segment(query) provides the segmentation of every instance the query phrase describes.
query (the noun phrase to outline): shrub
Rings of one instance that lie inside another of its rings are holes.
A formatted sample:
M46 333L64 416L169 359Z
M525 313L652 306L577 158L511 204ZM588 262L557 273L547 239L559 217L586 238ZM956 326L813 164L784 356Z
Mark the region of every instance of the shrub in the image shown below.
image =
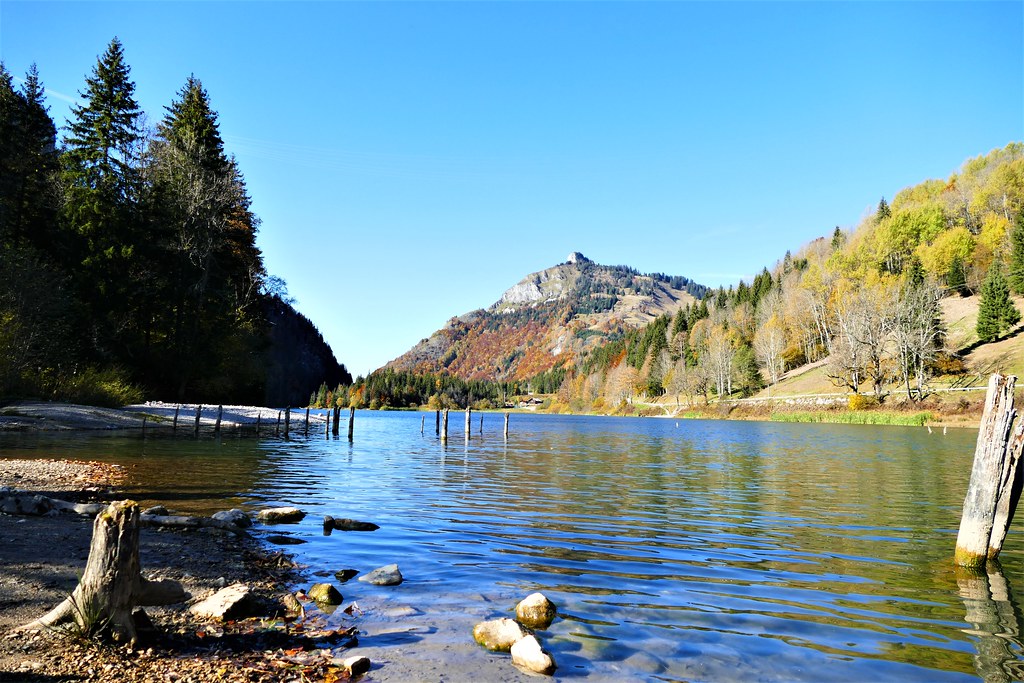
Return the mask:
M848 397L848 408L851 410L862 410L874 408L879 405L879 401L877 397L860 394L853 394Z

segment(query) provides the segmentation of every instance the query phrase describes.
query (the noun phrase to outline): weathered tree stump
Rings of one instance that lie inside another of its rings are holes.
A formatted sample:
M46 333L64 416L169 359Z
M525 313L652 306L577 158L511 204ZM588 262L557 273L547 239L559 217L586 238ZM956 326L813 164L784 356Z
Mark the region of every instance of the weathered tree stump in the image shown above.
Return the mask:
M187 600L190 596L177 581L148 581L141 576L139 562L139 533L140 513L138 503L127 500L112 503L95 518L89 556L81 579L71 596L43 617L23 626L19 630L34 630L57 627L66 624L76 624L80 632L91 635L108 630L115 641L135 644L139 638L131 611L137 606L170 604Z
M1016 377L993 374L989 381L970 480L964 504L955 553L955 563L962 567L982 568L988 560L998 556L1021 493L1023 471L1018 466L1024 444L1024 419L1013 428L1017 413L1014 407L1014 388Z

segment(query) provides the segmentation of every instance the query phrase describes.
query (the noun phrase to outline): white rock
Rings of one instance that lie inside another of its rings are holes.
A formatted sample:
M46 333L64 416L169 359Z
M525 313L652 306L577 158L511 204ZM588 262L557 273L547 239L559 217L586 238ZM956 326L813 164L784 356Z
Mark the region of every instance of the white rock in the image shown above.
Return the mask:
M530 671L548 675L552 674L556 668L556 664L550 654L543 649L535 636L528 635L511 645L511 654L513 663Z
M376 585L398 585L404 580L397 564L391 564L376 569L364 575L357 577L359 581L370 583Z
M247 616L252 603L250 587L239 582L223 588L204 600L191 606L190 611L199 616L223 620Z
M371 661L368 657L362 656L353 656L345 659L342 663L342 668L352 677L359 676L368 672L371 667Z
M217 512L212 517L217 520L223 521L234 525L240 528L247 528L252 526L252 522L248 515L243 511L238 509L232 509L230 510Z
M306 513L294 507L281 507L261 510L257 514L257 518L262 522L266 524L283 523L293 523L301 521L305 516Z
M506 618L502 618L479 623L473 629L473 636L476 642L489 650L505 652L509 651L514 643L531 634L526 628L514 620Z

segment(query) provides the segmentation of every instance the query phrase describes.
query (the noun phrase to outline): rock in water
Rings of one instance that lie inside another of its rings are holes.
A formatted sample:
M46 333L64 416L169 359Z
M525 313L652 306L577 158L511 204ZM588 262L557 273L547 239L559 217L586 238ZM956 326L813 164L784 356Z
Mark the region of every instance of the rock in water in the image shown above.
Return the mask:
M358 578L358 580L376 585L383 585L385 586L402 584L403 578L397 564L391 564L376 569Z
M238 509L232 509L230 510L217 512L212 517L217 520L223 521L241 528L247 528L252 526L252 522L248 515L243 511Z
M556 606L541 593L535 592L525 598L517 604L515 609L518 621L532 629L544 630L548 628L557 614Z
M167 516L170 514L168 508L162 505L156 505L145 510L140 514L146 515Z
M253 600L249 586L239 583L223 588L204 600L193 605L189 610L193 613L203 617L227 620L242 618L252 615L255 601Z
M334 573L335 578L341 583L345 583L359 574L358 570L347 568L338 571Z
M508 652L515 643L531 634L526 628L514 620L507 618L501 618L479 623L473 629L473 637L477 643L492 651Z
M535 636L527 635L512 645L510 650L513 663L530 671L547 675L552 674L556 668L556 664L550 654L543 649Z
M310 598L319 604L334 605L340 605L343 600L342 594L332 585L328 583L320 583L312 585L307 594Z
M281 507L279 508L265 509L258 512L256 517L265 524L286 523L295 523L301 521L305 516L305 512L293 507Z

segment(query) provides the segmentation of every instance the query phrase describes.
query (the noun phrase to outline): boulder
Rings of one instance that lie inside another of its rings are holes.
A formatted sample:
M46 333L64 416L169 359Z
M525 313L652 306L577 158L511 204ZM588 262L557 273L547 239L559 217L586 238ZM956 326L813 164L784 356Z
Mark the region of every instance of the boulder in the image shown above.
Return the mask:
M556 606L541 593L535 592L525 598L517 604L515 609L518 621L532 629L543 630L548 628L557 614Z
M300 521L304 518L306 513L294 507L281 507L261 510L257 513L257 517L263 524L292 523L296 523Z
M304 609L301 602L298 599L294 593L285 593L279 597L278 604L285 612L287 614L300 616L304 614Z
M243 618L254 615L257 610L258 606L249 586L240 583L236 583L219 590L204 600L191 606L190 611L195 614L202 617L224 620L230 620Z
M230 510L222 511L215 513L212 517L213 519L223 521L241 528L247 528L252 526L252 522L248 515L243 511L238 509L232 509Z
M513 663L532 672L548 675L552 674L556 668L556 664L550 654L542 648L541 644L534 635L527 635L513 644L510 649Z
M169 509L162 505L156 505L142 511L142 515L169 516Z
M493 620L482 622L473 627L473 639L479 644L492 651L509 652L513 644L531 634L526 628L514 620L507 618L501 618Z
M376 585L388 586L401 584L404 580L397 564L391 564L376 569L362 576L358 577L359 581L370 583Z
M319 583L312 585L307 594L309 598L322 605L340 605L344 599L342 595L331 583Z

